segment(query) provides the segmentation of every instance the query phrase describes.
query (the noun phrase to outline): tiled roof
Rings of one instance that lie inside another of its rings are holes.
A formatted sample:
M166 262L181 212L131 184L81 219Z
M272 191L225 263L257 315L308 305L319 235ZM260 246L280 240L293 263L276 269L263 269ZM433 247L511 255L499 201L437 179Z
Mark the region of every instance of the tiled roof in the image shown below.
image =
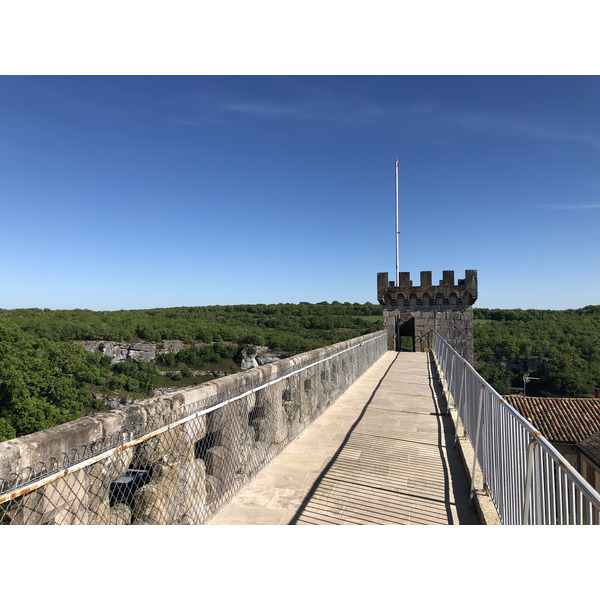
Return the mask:
M600 398L560 398L526 397L515 395L503 397L509 403L551 442L576 444L600 432Z
M600 467L600 432L575 445L576 447L591 460L598 466Z

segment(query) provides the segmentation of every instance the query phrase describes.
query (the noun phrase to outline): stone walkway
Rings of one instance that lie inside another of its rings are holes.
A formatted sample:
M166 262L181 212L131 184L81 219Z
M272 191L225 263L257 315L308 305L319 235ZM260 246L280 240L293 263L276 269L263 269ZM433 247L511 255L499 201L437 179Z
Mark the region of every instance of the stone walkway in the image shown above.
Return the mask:
M479 524L475 511L468 506L469 489L463 466L453 444L453 428L449 417L444 416L446 408L428 354L388 352L293 442L215 517L210 524Z

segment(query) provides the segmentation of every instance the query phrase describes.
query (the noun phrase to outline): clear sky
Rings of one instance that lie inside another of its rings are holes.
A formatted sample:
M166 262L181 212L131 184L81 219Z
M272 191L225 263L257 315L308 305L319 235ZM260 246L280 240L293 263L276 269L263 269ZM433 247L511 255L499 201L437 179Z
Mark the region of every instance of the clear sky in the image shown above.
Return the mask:
M400 271L410 271L416 285L421 270L432 270L435 283L450 268L459 279L467 268L479 270L479 307L564 309L600 303L600 77L591 76L1 76L0 81L0 201L2 220L0 243L0 307L111 309L222 304L337 301L376 302L376 273L395 269L395 157L399 158Z

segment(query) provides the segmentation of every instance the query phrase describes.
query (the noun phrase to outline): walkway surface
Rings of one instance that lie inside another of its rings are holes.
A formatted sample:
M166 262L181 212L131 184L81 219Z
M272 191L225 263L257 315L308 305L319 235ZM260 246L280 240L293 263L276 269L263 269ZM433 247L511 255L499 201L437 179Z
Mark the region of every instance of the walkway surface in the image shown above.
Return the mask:
M476 512L468 506L469 489L463 465L453 445L453 428L449 417L445 416L446 407L430 355L423 353L404 353L388 352L293 442L215 517L210 524L479 524Z

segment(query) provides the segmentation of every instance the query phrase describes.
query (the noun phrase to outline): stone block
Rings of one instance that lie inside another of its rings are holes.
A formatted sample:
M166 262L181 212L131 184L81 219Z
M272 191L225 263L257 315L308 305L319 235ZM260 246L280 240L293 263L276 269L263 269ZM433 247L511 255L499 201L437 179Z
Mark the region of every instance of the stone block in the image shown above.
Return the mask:
M69 522L66 513L83 515L89 499L87 494L88 482L86 473L82 470L78 470L18 498L11 509L11 516L13 524L49 524Z
M49 458L63 456L68 461L70 456L76 456L72 450L81 448L93 442L102 436L102 426L99 421L91 417L83 417L83 418L19 438L15 441L20 447L20 469L37 464L47 463Z
M119 503L110 508L110 515L109 524L114 525L127 525L131 523L132 515L131 509L125 504Z
M23 468L21 459L22 447L18 440L11 440L0 443L0 490L2 490L2 484L4 479L5 485L9 484L8 478L11 473L18 473Z
M109 499L107 498L93 498L88 505L88 513L89 517L88 524L99 525L108 525L111 521L111 513Z
M178 461L178 456L185 452L186 446L186 441L181 427L174 427L174 428L151 438L135 446L131 464L133 468L148 468L160 462L169 464L173 464Z
M180 512L181 518L187 517L192 524L197 524L202 522L206 515L206 504L207 500L206 483L206 469L205 462L201 459L195 459L190 455L180 466L180 479L182 487L182 504Z
M159 464L154 466L151 481L137 490L134 495L134 506L132 518L132 524L147 524L166 525L173 524L180 515L180 510L182 502L181 485L179 469L175 465Z
M182 430L185 443L192 445L201 440L207 435L207 415L205 414L191 419L179 426Z
M211 501L213 502L219 499L232 485L235 479L235 474L239 465L237 459L234 454L222 446L213 446L207 450L205 457L207 480L210 475L211 493Z

